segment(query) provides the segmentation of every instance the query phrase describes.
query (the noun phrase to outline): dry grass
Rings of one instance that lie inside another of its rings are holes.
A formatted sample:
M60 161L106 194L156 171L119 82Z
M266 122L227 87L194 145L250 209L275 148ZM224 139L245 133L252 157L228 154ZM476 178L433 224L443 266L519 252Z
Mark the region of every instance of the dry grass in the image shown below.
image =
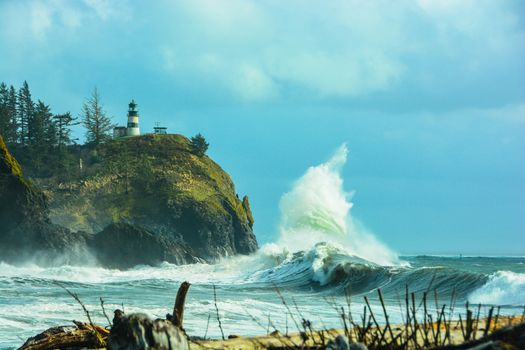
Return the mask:
M491 335L494 331L510 325L516 325L525 322L525 313L518 316L501 316L499 307L490 306L485 314L481 305L472 306L467 302L463 313L454 314L456 297L452 296L450 305L443 304L439 307L437 291L434 292L434 311L430 312L428 293L423 293L421 300L417 301L415 293L410 293L407 285L405 292L405 306L399 301L404 323L392 325L381 290L377 290L378 298L382 308L382 321L378 321L368 297L364 297L365 305L361 314L357 318L350 312L351 298L347 295L347 305L342 306L331 300L326 300L339 315L343 327L338 329L312 329L312 323L303 317L294 301L296 312L294 313L280 291L276 288L277 294L299 332L289 334L281 332L269 321L267 330L271 324L274 331L264 336L248 337L236 336L226 340L194 340L194 348L203 349L295 349L301 348L320 349L326 348L327 342L339 335L345 336L351 341L363 342L370 350L380 350L437 349L479 340ZM261 321L249 315L261 328L265 328Z

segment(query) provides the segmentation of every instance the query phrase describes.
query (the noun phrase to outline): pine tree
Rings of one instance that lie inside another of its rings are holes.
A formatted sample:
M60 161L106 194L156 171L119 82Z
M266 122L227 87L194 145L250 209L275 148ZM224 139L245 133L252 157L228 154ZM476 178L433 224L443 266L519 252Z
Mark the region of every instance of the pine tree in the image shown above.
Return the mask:
M52 116L53 122L54 132L56 139L56 146L53 150L52 154L49 158L52 165L52 173L59 178L69 179L77 173L76 171L78 164L78 159L74 152L73 148L67 147L73 143L71 136L71 126L80 124L75 122L78 118L73 117L70 112L60 114Z
M0 133L5 139L9 128L9 117L7 104L8 100L8 94L9 92L6 84L2 82L0 85Z
M79 123L75 121L79 118L73 117L70 112L66 112L68 113L54 115L53 118L54 124L56 128L57 146L61 147L69 145L72 143L71 134L71 126L78 125Z
M8 90L6 83L0 83L0 133L3 137L5 141L8 145L16 143L16 93L12 85Z
M19 140L20 144L24 146L28 144L29 140L31 137L30 133L29 128L30 121L33 116L34 110L34 106L28 84L25 80L21 89L19 90L17 100L17 115L19 131Z
M102 107L97 89L95 88L91 96L83 105L82 113L83 111L82 122L86 129L86 142L96 146L99 144L104 142L110 138L110 132L113 127L111 120L106 114Z
M34 110L28 124L29 145L35 148L41 148L39 149L48 148L54 146L56 142L56 135L53 123L52 122L52 114L49 106L40 100L39 99L34 108Z
M40 100L34 105L34 110L28 124L28 147L31 156L29 163L36 176L50 176L54 173L55 159L55 147L57 142L56 129L52 119L51 107Z
M13 144L17 142L17 126L18 128L17 121L17 96L16 89L11 85L9 89L7 104L8 114L9 112L10 127L9 131L6 135L6 139L9 144Z
M192 137L191 140L191 145L193 152L197 155L201 157L205 155L209 145L206 141L204 137L199 133L198 134Z

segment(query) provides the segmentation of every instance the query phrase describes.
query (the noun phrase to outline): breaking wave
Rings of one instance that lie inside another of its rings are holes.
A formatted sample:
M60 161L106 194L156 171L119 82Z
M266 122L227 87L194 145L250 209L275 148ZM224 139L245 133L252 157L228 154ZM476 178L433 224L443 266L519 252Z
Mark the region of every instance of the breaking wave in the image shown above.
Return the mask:
M519 305L525 303L525 274L508 271L498 271L490 276L486 284L469 295L469 300L474 303L504 305Z
M450 298L453 294L460 300L468 300L474 303L510 305L517 305L525 301L525 274L503 271L490 274L466 271L449 267L438 266L424 267L396 266L383 266L349 254L343 247L328 243L318 243L308 250L295 252L287 251L272 245L263 247L256 255L225 259L217 264L195 264L182 266L165 263L155 267L147 266L139 266L125 271L95 267L64 266L58 267L42 267L31 265L21 267L0 263L0 283L4 288L28 285L44 287L57 286L56 281L70 286L98 288L112 286L120 288L127 286L151 288L177 284L185 280L201 286L218 285L234 290L270 291L277 287L284 290L308 291L325 295L341 295L349 291L352 295L361 295L382 288L386 298L394 299L404 294L405 286L409 286L411 292L421 293L427 291L437 290L441 298Z
M308 249L320 242L330 242L343 246L350 254L378 264L392 266L400 263L397 255L381 242L349 213L354 204L350 201L352 193L344 191L341 171L347 160L348 150L346 144L342 144L328 161L320 165L311 167L305 173L294 185L290 192L283 195L280 202L281 215L280 236L278 244L286 247L292 251L296 251Z

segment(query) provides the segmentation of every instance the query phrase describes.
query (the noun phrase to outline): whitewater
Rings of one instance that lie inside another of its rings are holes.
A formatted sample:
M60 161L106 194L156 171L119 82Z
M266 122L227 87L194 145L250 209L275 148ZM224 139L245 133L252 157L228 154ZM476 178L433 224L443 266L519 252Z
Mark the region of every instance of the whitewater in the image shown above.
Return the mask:
M347 307L347 296L351 294L351 307L354 314L362 312L364 294L369 296L380 322L381 310L376 297L377 287L383 291L392 323L403 321L398 302L404 297L406 285L419 296L428 291L439 298L432 305L449 304L452 299L457 305L455 312L460 313L466 301L481 305L485 311L491 305L502 305L501 314L520 314L525 300L525 257L470 257L398 256L351 215L352 193L345 190L341 171L347 160L348 152L346 145L341 145L327 162L309 168L282 197L280 203L281 216L277 242L265 245L254 255L230 257L213 264L176 265L165 263L158 266L140 266L124 271L101 268L94 263L90 266L40 266L29 263L19 267L0 262L0 348L7 349L19 347L26 338L55 325L70 324L72 320L86 321L81 308L65 291L64 287L77 294L100 325L107 325L100 306L100 298L104 299L106 310L111 314L117 307L127 312L144 312L155 318L163 318L172 310L177 288L183 280L192 283L186 304L185 329L193 336L220 337L220 331L215 320L215 306L213 302L213 285L217 291L218 306L225 334L257 335L278 328L281 332L297 330L276 290L281 293L298 318L309 319L315 328L343 327L336 305Z

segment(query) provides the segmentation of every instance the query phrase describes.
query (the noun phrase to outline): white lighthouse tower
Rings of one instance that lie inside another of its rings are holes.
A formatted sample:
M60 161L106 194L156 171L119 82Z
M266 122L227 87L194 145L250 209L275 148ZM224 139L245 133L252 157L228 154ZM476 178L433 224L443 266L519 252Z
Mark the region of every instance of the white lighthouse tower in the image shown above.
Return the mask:
M139 117L138 112L136 109L137 105L133 99L129 104L128 116L128 120L126 132L126 136L140 136L139 121Z

